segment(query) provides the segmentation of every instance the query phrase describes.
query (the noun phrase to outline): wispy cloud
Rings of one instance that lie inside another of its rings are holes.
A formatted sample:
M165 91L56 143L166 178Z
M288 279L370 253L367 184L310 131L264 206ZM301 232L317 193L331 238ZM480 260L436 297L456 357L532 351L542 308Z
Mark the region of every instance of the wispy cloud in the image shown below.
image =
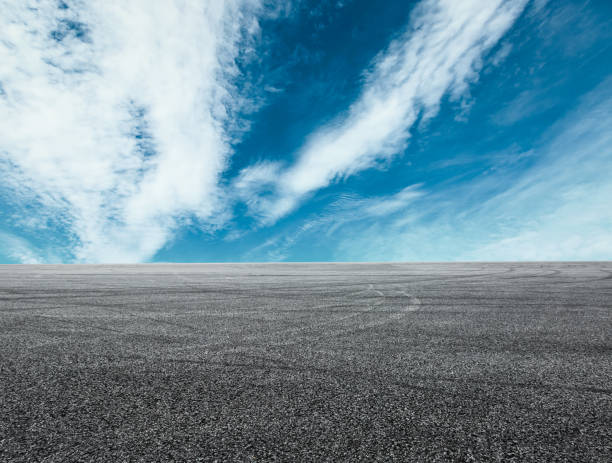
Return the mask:
M265 260L278 261L287 259L291 253L291 248L298 242L315 234L322 240L330 240L336 232L346 226L357 223L360 228L368 224L388 219L403 213L401 219L406 221L406 211L411 205L425 194L421 184L407 186L394 194L368 197L364 198L353 195L344 195L330 204L320 213L312 215L301 222L299 226L289 232L285 231L268 239L263 243L249 251L247 258L255 260Z
M493 123L504 126L509 126L519 121L527 119L553 108L556 102L549 98L545 98L542 93L535 90L525 91L521 93L492 116Z
M429 189L420 185L414 185L391 195L363 198L345 194L329 205L323 212L284 226L282 231L251 251L250 257L254 259L301 259L310 255L314 246L323 247L335 260L344 261L551 260L608 260L612 258L612 187L609 174L612 169L612 79L608 78L584 97L572 111L543 133L528 153L512 149L503 153L495 152L482 155L495 161L497 168L484 170L482 175L468 182ZM529 165L520 165L520 157L528 156Z
M171 237L176 225L190 218L208 220L219 212L218 176L225 166L229 150L228 129L242 101L231 83L237 73L235 61L247 36L256 31L257 1L113 1L102 2L3 0L0 18L0 146L3 187L17 202L37 203L41 212L62 220L75 238L74 259L97 262L141 261L150 258Z
M39 264L44 262L44 258L40 254L32 245L25 240L12 234L0 231L0 258L13 262L27 264Z
M410 136L410 130L419 120L423 121L435 116L445 94L454 100L460 99L466 92L470 83L477 80L484 56L500 39L524 9L526 0L507 2L499 0L468 0L459 2L451 0L426 0L417 6L406 31L375 59L371 70L367 73L361 96L335 121L312 134L297 154L297 160L291 165L278 171L274 184L274 192L251 202L253 214L264 217L264 222L272 222L291 211L307 195L337 180L373 166L378 161L390 158L404 148ZM248 167L241 175L248 178L251 174ZM254 194L259 193L254 183ZM260 165L251 169L261 170Z
M545 260L599 260L612 258L612 188L608 175L612 168L612 132L608 129L612 123L612 79L608 78L584 98L580 106L544 134L531 155L538 160L529 169L518 171L493 173L466 186L437 192L416 205L411 211L422 216L407 224L401 219L369 226L357 227L337 245L338 258L346 260L386 259L391 260ZM491 195L491 184L495 184L499 191ZM432 217L425 218L424 210Z

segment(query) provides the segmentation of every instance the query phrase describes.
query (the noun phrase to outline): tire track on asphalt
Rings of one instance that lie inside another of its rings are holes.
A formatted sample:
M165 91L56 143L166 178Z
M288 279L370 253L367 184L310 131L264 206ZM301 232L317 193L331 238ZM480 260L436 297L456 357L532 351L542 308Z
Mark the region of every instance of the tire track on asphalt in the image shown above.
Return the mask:
M374 303L369 305L369 310L358 311L344 318L342 321L351 320L356 320L356 322L344 327L332 330L328 330L323 333L305 339L301 338L293 339L289 341L274 344L275 347L293 345L304 342L311 343L319 341L328 338L334 338L351 333L363 331L382 326L391 322L396 322L401 320L409 313L419 311L422 303L417 297L403 290L391 290L397 293L402 297L409 298L410 302L399 310L376 310L381 306L387 302L389 297L398 298L397 294L393 295L386 294L380 290L375 288L373 284L369 284L368 288L364 290L349 294L348 296L370 292L374 292L378 297ZM366 322L359 322L357 319L362 316L366 315L370 316L374 314L381 314L383 318ZM304 331L309 328L297 329L296 332ZM352 304L359 302L351 299Z

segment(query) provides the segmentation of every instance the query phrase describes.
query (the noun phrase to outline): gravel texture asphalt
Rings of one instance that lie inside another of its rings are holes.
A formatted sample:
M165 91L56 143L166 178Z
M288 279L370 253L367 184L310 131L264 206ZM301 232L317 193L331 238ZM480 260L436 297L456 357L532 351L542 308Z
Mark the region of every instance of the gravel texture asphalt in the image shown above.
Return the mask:
M0 266L0 461L373 461L612 461L612 263L332 264L174 264L119 266Z

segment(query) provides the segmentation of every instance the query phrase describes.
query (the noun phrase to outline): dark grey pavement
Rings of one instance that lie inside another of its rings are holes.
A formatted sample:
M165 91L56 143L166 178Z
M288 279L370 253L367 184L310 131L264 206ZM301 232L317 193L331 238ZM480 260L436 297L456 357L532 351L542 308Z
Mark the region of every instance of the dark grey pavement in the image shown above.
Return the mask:
M287 461L612 461L612 263L530 264L266 264L102 266L0 266L0 461L9 461Z

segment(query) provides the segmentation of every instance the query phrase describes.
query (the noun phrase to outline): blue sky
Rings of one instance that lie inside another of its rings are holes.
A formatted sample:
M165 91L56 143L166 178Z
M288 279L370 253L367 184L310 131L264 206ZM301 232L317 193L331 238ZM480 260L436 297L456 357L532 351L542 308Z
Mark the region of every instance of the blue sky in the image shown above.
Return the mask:
M2 0L0 36L0 263L223 261L361 261L612 260L612 1L478 0L364 1L271 1L267 0L132 2Z

